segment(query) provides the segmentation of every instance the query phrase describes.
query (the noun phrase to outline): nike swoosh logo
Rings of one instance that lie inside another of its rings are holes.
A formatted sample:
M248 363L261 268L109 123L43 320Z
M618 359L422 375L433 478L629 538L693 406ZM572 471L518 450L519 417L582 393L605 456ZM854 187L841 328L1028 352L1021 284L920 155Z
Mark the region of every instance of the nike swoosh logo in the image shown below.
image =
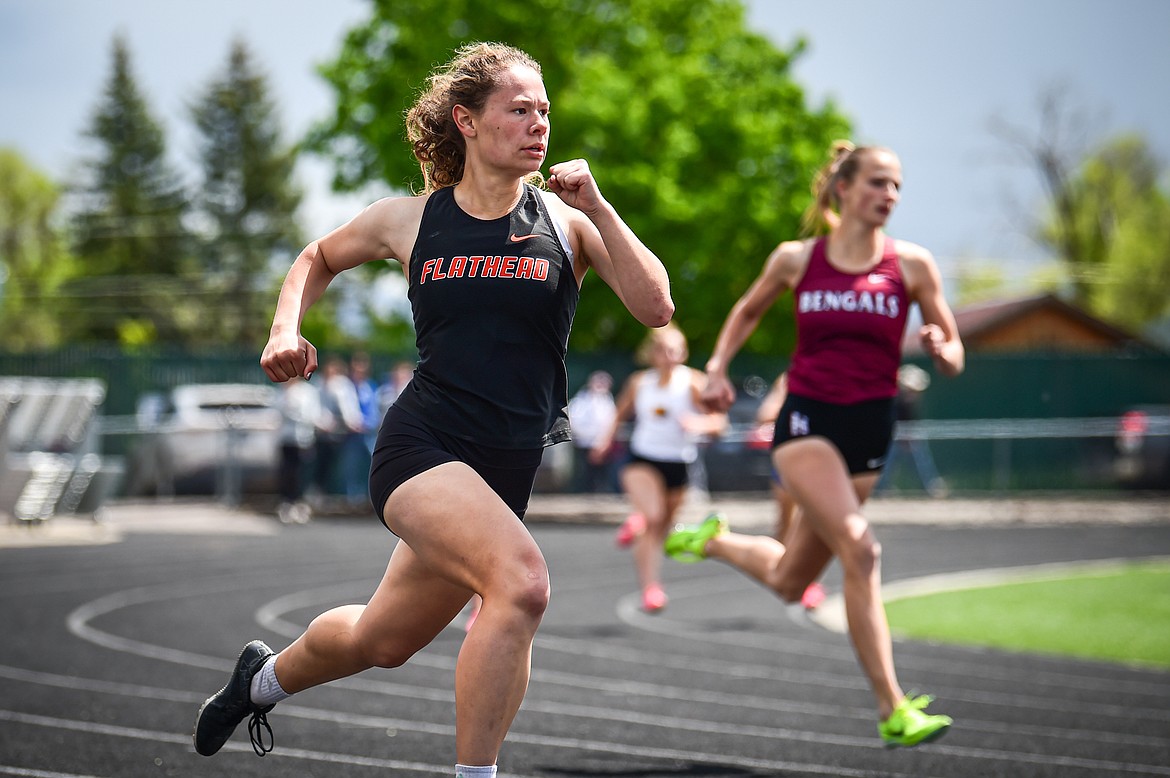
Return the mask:
M882 283L886 280L885 276L879 273L870 273L868 276L869 283L874 284L878 284Z
M509 236L509 240L514 243L518 242L522 242L528 240L532 238L538 237L538 234L532 234L521 236L519 236L514 233Z

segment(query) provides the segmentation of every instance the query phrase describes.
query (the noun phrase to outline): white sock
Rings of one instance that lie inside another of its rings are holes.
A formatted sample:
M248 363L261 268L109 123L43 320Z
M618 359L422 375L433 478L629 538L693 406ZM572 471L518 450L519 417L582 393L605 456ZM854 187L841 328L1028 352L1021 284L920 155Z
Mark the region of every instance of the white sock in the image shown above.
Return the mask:
M496 765L482 766L469 766L456 763L455 768L455 778L494 778L497 774L497 769Z
M276 655L272 655L265 663L259 672L253 676L250 688L250 697L253 704L263 707L274 704L283 700L290 696L280 685L275 673L275 663Z

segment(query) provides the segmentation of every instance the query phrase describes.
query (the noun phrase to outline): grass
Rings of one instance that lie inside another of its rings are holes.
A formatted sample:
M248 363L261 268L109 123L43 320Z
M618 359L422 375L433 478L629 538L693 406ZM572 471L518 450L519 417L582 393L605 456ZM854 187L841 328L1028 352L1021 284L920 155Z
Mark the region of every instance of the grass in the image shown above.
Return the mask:
M892 600L885 605L892 630L896 635L945 643L984 646L1011 650L1170 668L1170 563L1159 561L1124 564L1114 568L1056 578L983 587Z

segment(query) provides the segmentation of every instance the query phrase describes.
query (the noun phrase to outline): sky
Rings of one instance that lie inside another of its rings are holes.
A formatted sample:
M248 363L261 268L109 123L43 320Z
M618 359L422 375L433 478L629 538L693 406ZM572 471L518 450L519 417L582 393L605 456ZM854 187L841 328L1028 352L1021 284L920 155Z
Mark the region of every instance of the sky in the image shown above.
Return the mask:
M932 250L947 280L988 265L1020 284L1052 258L1028 236L1028 226L1044 206L1036 171L1020 161L991 127L998 121L1037 135L1041 94L1063 88L1069 106L1092 118L1077 130L1098 142L1129 131L1143 135L1163 160L1170 160L1170 0L859 0L834 1L748 0L748 25L786 50L801 36L809 43L792 72L814 108L830 101L854 123L854 141L891 147L902 159L904 180L903 199L887 231ZM111 40L118 31L127 38L134 73L156 118L164 123L173 160L181 168L195 170L194 139L189 135L188 106L209 81L222 73L233 38L243 37L267 77L290 141L331 112L332 94L314 68L336 55L346 30L369 15L365 0L0 0L0 146L13 147L48 175L61 180L76 166L89 148L82 139L111 72ZM322 160L304 159L297 174L308 192L301 216L308 234L319 235L343 222L381 191L336 196L328 191L328 169ZM554 111L550 162L557 161ZM522 35L510 42L523 48Z

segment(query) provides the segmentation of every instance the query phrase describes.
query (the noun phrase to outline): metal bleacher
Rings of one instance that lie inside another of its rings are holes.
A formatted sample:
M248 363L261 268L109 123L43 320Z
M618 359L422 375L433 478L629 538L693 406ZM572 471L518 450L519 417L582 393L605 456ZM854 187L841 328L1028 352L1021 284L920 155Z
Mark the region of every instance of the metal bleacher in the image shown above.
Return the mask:
M98 452L98 415L106 393L105 384L97 379L62 379L3 377L0 381L0 522L9 521L33 523L44 521L58 515L86 515L97 518L102 504L114 491L122 474L121 462L100 456Z

